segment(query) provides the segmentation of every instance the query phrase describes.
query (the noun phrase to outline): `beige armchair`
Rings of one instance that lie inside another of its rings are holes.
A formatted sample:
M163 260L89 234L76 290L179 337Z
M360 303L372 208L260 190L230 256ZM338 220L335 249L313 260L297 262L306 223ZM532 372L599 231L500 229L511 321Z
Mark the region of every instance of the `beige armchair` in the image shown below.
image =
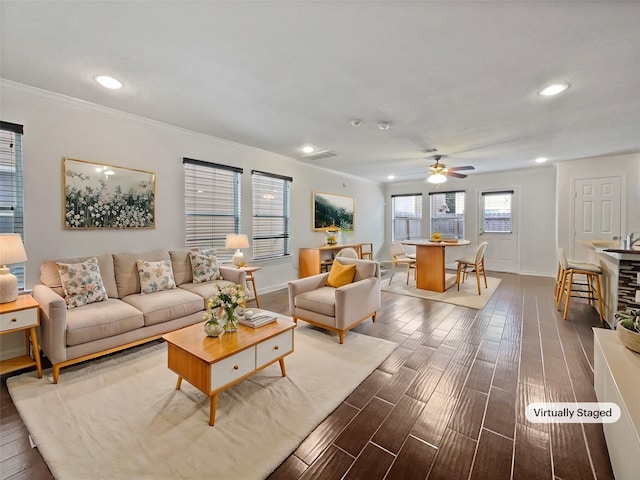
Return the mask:
M356 264L356 271L352 283L336 288L330 287L326 283L330 273L323 273L288 282L290 314L295 322L300 319L317 326L338 333L340 345L344 342L344 336L346 332L369 318L375 321L376 312L380 307L380 271L379 264L374 261L340 257L340 263L344 265Z

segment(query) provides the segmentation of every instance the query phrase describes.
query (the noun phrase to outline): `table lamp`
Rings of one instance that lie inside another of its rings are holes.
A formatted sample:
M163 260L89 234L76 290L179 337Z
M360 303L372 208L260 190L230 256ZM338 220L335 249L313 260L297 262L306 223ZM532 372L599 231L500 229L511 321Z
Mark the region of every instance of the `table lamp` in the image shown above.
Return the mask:
M235 248L236 250L232 260L233 264L237 267L241 266L244 262L243 253L241 249L249 247L249 242L248 238L246 234L230 234L226 236L226 248L231 249Z
M27 256L20 235L13 233L7 234L0 234L0 303L7 303L15 301L18 296L18 280L16 276L11 273L7 265L11 264L22 263L27 260Z

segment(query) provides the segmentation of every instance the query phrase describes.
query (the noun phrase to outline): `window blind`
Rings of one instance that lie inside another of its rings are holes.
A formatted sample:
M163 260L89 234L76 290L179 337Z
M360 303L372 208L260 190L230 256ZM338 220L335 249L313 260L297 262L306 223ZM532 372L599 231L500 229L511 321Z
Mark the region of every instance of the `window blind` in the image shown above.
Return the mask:
M253 170L252 175L253 201L253 259L262 259L278 257L290 255L290 189L293 178L284 176Z
M23 126L7 122L0 122L0 233L17 233L21 235L24 242L24 216L23 193L23 169L22 146ZM25 283L25 273L24 264L10 265L11 272L18 278L19 289L24 289Z
M240 177L244 170L240 168L193 159L183 158L185 177L185 243L187 247L214 248L220 261L231 261L233 252L225 250L226 234L240 233L241 223L241 184Z

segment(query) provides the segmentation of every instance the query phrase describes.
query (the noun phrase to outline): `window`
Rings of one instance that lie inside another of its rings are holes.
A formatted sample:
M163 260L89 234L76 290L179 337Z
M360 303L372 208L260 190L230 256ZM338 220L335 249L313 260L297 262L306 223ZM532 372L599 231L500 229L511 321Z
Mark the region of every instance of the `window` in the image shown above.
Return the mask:
M6 122L0 122L0 233L18 233L24 238L23 180L22 146L23 126ZM10 265L11 273L17 277L19 288L23 290L25 285L24 270L24 264Z
M262 259L285 256L290 254L290 189L293 178L252 170L253 203L253 259Z
M392 195L393 222L392 239L394 242L421 238L422 202L422 194L407 194L403 195Z
M443 238L451 238L464 239L465 209L465 191L450 191L444 192L430 193L431 230L431 234L437 232L441 233Z
M513 190L508 191L486 192L482 192L483 206L483 231L489 233L512 233L512 216L511 211Z
M243 170L239 168L196 160L184 158L185 184L185 243L187 247L215 248L220 262L231 261L233 253L225 250L226 234L240 233L241 219L241 184L240 180Z

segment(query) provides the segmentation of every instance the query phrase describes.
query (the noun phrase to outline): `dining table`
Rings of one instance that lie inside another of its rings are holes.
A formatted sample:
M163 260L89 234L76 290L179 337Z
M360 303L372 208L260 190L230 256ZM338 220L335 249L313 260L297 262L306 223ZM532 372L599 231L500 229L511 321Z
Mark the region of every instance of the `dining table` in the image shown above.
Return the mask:
M455 284L455 275L447 275L445 265L445 248L456 247L469 245L470 241L465 239L434 241L427 239L405 240L401 242L404 245L416 246L416 288L439 292L443 292L448 288Z

